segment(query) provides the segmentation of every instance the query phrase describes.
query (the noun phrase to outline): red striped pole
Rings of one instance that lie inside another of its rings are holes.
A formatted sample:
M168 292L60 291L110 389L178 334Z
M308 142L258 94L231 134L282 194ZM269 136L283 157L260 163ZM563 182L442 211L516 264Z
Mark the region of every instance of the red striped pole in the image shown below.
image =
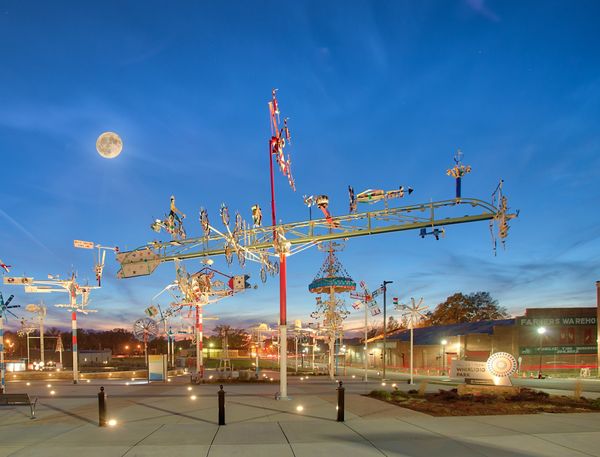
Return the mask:
M203 351L203 324L202 307L198 305L196 307L196 366L197 376L200 378L204 378Z
M72 311L72 344L73 366L73 383L76 384L78 383L78 358L77 335L77 326L76 311Z

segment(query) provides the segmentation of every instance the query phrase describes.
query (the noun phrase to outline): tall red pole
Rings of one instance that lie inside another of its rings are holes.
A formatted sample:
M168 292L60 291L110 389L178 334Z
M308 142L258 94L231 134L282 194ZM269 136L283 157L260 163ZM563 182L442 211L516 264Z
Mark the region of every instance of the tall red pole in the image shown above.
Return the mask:
M280 282L280 319L279 323L280 337L280 342L279 346L280 354L280 389L278 399L287 399L287 322L286 299L287 295L286 278L286 255L281 251L279 260L280 266L279 270ZM274 100L270 104L271 126L273 130L273 134L269 142L269 158L270 176L271 198L271 206L273 233L273 238L274 244L277 240L277 232L276 227L277 223L276 216L274 177L273 161L274 145L278 145L280 134L276 119L277 109Z

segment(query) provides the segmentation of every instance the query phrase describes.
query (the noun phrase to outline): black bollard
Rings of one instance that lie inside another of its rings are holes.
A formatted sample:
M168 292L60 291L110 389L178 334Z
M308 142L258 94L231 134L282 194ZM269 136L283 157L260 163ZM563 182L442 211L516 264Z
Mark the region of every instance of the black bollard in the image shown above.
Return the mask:
M104 386L100 387L100 391L98 394L99 417L99 426L104 428L107 424L106 417L106 398L104 390Z
M223 385L220 385L220 389L218 392L218 426L225 425L225 392L223 389Z
M340 422L344 422L344 395L345 389L343 385L342 381L339 382L339 386L337 389L338 396L337 401L337 421Z

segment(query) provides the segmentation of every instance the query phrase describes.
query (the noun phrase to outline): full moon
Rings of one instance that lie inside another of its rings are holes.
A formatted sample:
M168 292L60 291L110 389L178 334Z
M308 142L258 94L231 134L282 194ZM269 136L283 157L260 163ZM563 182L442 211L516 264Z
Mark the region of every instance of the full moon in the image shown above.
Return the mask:
M123 143L119 135L113 132L103 132L98 138L96 144L96 148L98 152L101 156L105 158L110 159L117 157L122 151Z

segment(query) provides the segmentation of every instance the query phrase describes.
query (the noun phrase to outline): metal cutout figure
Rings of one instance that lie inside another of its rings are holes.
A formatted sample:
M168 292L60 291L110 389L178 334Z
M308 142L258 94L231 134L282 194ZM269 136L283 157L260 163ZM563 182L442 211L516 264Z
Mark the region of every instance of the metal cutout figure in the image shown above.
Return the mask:
M151 226L152 230L158 233L163 229L170 234L173 240L186 239L186 233L183 224L183 219L185 219L185 214L178 210L175 204L175 198L172 194L170 202L170 213L163 220L159 219L155 219Z

